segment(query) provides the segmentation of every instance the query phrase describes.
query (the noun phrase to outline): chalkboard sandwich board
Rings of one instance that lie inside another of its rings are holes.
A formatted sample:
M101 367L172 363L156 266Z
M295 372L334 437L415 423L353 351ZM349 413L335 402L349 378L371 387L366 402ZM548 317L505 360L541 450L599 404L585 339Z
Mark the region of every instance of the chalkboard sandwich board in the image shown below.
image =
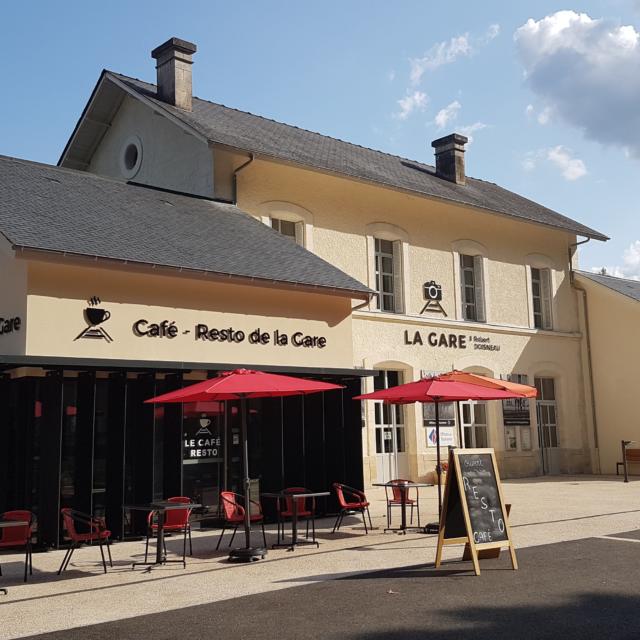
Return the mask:
M449 469L445 489L438 541L435 566L440 567L443 547L447 545L467 543L476 575L480 574L478 551L489 549L509 548L513 570L517 570L518 566L509 526L494 450L488 449L451 449L449 456Z

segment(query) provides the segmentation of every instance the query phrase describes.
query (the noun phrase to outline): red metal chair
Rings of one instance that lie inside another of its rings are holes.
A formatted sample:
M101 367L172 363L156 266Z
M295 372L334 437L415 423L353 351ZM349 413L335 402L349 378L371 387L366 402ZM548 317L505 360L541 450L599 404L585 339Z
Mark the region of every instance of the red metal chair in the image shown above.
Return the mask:
M342 523L344 516L350 512L355 511L362 513L365 530L365 534L369 534L365 517L365 512L369 519L369 525L373 529L369 509L369 503L366 498L366 495L361 491L340 483L334 483L332 486L336 493L340 508L340 512L336 520L332 533L339 529Z
M402 507L402 493L403 489L396 485L412 484L412 480L395 479L390 481L391 487L385 487L385 491L387 503L387 527L391 528L391 511L392 507ZM412 525L414 508L415 506L417 513L418 527L420 527L419 496L417 487L415 490L415 499L408 497L408 492L412 489L408 488L407 490L406 505L411 507L410 516L410 522ZM389 489L391 489L391 495L389 495Z
M215 550L218 550L227 527L233 527L233 534L228 546L231 547L237 530L239 526L243 525L245 515L244 500L244 496L230 491L224 491L220 493L220 501L224 523L222 531ZM251 523L260 522L262 529L263 539L265 547L267 546L264 525L264 518L260 503L250 500L251 504L258 508L258 513L250 514L250 519Z
M192 508L186 508L184 509L170 509L165 512L164 532L178 532L183 533L184 537L183 544L183 563L186 567L186 545L187 535L189 540L190 556L193 556L192 546L190 520ZM157 533L158 525L154 518L158 513L152 510L147 517L147 531L145 551L145 563L147 562L149 542L150 537ZM180 496L169 498L166 502L190 504L192 500L188 497ZM167 554L166 543L163 539L165 557Z
M64 527L68 536L72 542L72 546L68 549L57 573L59 575L68 568L69 563L74 551L82 544L96 542L99 544L104 573L108 573L102 544L106 545L109 559L110 566L113 567L110 546L111 542L110 540L111 532L107 529L104 519L95 517L69 508L63 508L61 511ZM89 529L87 532L79 533L76 528L77 523Z
M33 513L27 510L11 510L0 515L0 519L15 521L23 521L28 523L27 525L6 527L2 529L2 536L0 539L0 549L21 547L25 547L25 559L24 582L27 582L28 573L32 575L32 553L31 540L34 517ZM0 576L2 575L1 566L0 568Z
M315 543L315 511L316 509L315 498L294 498L295 494L302 493L311 493L311 491L303 487L292 487L284 489L283 493L288 494L283 509L279 498L276 505L278 518L278 544L281 539L281 532L284 539L284 526L286 518L293 518L294 499L296 502L298 520L304 518L306 522L306 537L309 538L309 520L311 520L312 526L312 538Z

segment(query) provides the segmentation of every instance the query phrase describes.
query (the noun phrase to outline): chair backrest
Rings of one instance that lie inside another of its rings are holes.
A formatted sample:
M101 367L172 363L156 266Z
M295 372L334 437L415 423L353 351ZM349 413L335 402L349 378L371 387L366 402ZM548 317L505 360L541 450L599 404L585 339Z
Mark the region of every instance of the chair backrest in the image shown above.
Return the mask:
M244 509L241 505L237 503L237 496L234 492L226 491L220 492L220 499L225 520L231 521L239 517L244 516Z
M183 509L171 509L166 511L165 516L165 526L185 526L189 519L192 510L188 508ZM188 497L180 496L168 498L167 502L174 503L179 503L190 504L192 500Z
M402 491L397 485L411 484L413 481L402 479L395 479L390 481L392 492L394 502L395 501L402 501Z
M62 508L61 511L64 527L68 535L71 540L76 541L78 538L78 533L75 527L75 521L73 515L73 510L70 508Z
M33 513L27 510L11 510L0 515L0 519L16 521L24 521L29 524L22 526L14 526L3 528L1 540L4 544L26 545L30 541L32 533L33 517Z
M306 510L313 510L315 505L313 498L294 498L295 494L302 493L310 493L309 489L302 487L289 487L284 490L284 494L292 494L290 498L288 495L285 499L286 508L284 509L288 512L293 512L293 503L295 499L297 503L297 511L300 512Z
M332 487L335 490L338 502L341 508L347 508L347 502L345 498L343 489L344 485L337 483L333 483Z

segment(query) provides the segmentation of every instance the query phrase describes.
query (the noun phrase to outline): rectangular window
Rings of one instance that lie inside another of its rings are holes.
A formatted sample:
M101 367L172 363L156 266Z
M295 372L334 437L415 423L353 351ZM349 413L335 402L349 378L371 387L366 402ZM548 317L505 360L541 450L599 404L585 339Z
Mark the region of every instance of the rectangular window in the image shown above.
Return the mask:
M535 378L535 386L538 391L537 406L538 423L540 431L541 443L544 448L555 448L559 446L557 415L557 409L555 391L555 384L553 378Z
M486 406L486 402L465 401L460 403L464 443L464 448L486 448L488 445L488 428Z
M303 234L303 222L293 222L276 218L271 218L271 227L284 236L289 238L298 244L302 246L304 245Z
M531 285L534 326L541 329L552 330L551 298L551 276L550 269L541 269L531 267Z
M461 287L462 315L464 320L480 322L486 322L485 309L484 286L482 260L482 256L476 256L460 254L460 271Z
M400 241L392 241L375 238L375 287L378 294L378 310L389 312L402 313L402 273L401 260L402 250Z

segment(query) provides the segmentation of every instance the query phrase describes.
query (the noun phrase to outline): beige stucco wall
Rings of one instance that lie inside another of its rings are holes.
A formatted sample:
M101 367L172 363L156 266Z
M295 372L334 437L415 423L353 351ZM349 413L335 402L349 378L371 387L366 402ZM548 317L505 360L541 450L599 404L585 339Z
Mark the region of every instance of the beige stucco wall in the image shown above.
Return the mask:
M616 472L616 462L621 461L621 440L636 440L634 447L640 448L640 422L636 402L640 386L637 382L637 364L640 360L640 346L638 339L640 320L640 302L613 291L576 273L577 284L586 290L597 421L601 473L612 474ZM639 469L634 465L631 473L640 473Z
M0 324L19 317L19 330L15 331L15 322L11 322L12 331L0 334L0 354L13 355L24 353L26 337L26 302L27 276L25 264L15 260L13 252L3 238L0 238Z
M125 146L132 136L138 136L142 146L142 160L139 171L130 179L136 182L197 195L213 196L213 164L211 151L206 143L199 140L161 115L155 113L148 107L139 101L127 96L124 100L110 127L93 156L87 171L120 179L124 179L121 169L121 159Z
M576 293L571 286L568 271L568 247L576 238L570 234L459 206L316 172L258 160L240 175L238 206L266 222L272 201L278 201L278 210L305 211L304 219L314 252L361 281L374 288L372 237L383 231L394 234L405 243L404 276L406 314L384 314L364 308L354 314L354 365L403 370L407 381L419 377L421 370L478 369L495 376L507 373L528 374L531 385L535 376L554 376L558 400L561 472L590 472L591 466L592 435L588 402L585 396L582 338ZM461 320L456 252L479 245L485 257L487 323L470 323ZM531 451L506 452L500 403L489 403L489 445L495 447L503 476L533 475L541 472L535 406L531 402ZM532 328L528 265L548 266L552 269L554 332L545 332ZM406 408L406 437L410 477L421 478L435 466L435 448L428 448L419 406ZM458 350L404 344L404 331L427 333L432 330L488 338L500 351ZM365 408L367 428L363 436L366 483L376 480L375 439L372 407ZM422 284L433 279L443 286L443 305L448 317L431 313L420 315L423 305ZM372 389L372 379L367 380L366 389Z
M351 328L351 300L341 297L184 278L103 268L92 268L32 261L29 265L26 355L135 360L189 362L208 364L227 363L243 365L276 365L306 367L351 368L353 362ZM84 311L93 295L102 301L96 306L111 314L99 326L113 340L77 338L89 326L84 317ZM199 322L210 328L242 330L246 338L240 342L196 340L196 326ZM150 323L173 322L177 329L175 337L153 337L136 335L133 324L142 319L149 323L139 327L147 331ZM299 332L306 336L325 337L326 346L295 346L292 335ZM256 328L269 336L268 344L250 343L249 336ZM287 345L274 345L274 331L288 335Z

